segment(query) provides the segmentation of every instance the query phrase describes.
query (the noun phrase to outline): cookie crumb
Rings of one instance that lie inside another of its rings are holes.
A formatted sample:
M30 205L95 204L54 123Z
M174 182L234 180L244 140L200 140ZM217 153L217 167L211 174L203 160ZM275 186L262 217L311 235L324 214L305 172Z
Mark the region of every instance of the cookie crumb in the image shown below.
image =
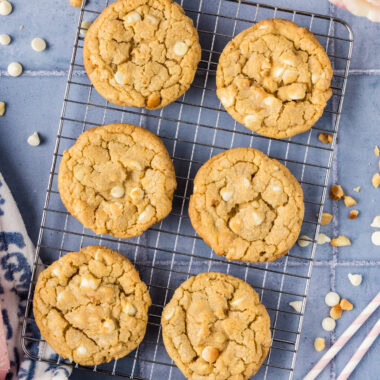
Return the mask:
M354 188L353 191L358 192L360 191L361 187L362 186L358 186Z
M24 25L20 25L19 28L19 30L23 30L24 29Z
M9 45L11 41L11 37L7 34L1 34L0 37L0 45Z
M351 220L356 219L359 213L359 211L355 209L356 210L351 210L349 214L349 219Z
M375 173L372 178L372 185L376 188L378 188L380 185L380 173Z
M323 144L327 144L327 143L331 144L333 140L333 136L329 134L325 133L320 133L318 137L318 140L322 142Z
M309 236L305 235L301 235L297 241L297 244L301 247L306 247L311 244L312 240Z
M32 146L36 146L40 145L40 138L37 132L35 132L30 136L29 136L27 140L28 144Z
M324 245L322 244L329 243L331 240L327 235L323 233L319 233L317 239L317 244Z
M351 243L350 239L342 235L341 235L336 238L331 239L330 245L337 247L350 246L351 244Z
M329 317L327 317L322 320L322 328L326 331L332 331L334 330L336 326L336 322L333 318Z
M330 292L326 294L325 298L325 302L327 306L332 307L333 307L339 304L340 300L340 296L335 292Z
M342 307L338 304L336 305L330 309L330 317L334 319L335 320L339 320L337 319L341 318L343 311Z
M330 192L329 192L331 200L338 200L342 199L345 194L342 187L339 185L332 185L330 188Z
M349 311L353 309L353 304L348 301L348 300L343 298L340 302L340 304L339 304L342 310Z
M326 346L325 345L325 338L317 337L314 342L314 347L317 352L320 352L324 350Z
M0 101L0 117L4 115L5 114L6 108L5 102Z
M83 0L69 0L71 5L75 7L81 7L82 1Z
M291 306L297 313L301 313L302 309L302 301L291 301L293 302L289 302L289 306Z
M331 221L333 217L333 215L329 213L323 213L322 216L321 221L321 225L326 225L330 224Z
M362 282L362 275L360 274L353 274L349 273L348 276L349 281L350 281L353 286L359 286Z
M376 216L375 216L370 226L374 228L380 228L380 215Z
M380 244L380 231L377 231L372 233L371 240L374 245L379 246Z
M380 150L378 146L376 145L374 149L374 152L377 157L379 157L380 153Z
M347 208L348 207L352 207L352 206L357 204L357 202L353 197L349 196L345 196L344 198L344 202Z

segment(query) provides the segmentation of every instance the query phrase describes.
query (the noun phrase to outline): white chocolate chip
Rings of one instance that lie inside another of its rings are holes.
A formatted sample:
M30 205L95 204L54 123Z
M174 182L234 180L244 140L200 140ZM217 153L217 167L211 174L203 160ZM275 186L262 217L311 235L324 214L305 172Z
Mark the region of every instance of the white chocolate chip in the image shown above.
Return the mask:
M114 186L111 190L111 192L110 192L112 197L119 198L123 197L125 193L124 187L122 186L116 185L118 186Z
M359 187L355 187L353 190L353 191L358 192L360 191L361 187L362 186L357 186Z
M83 355L87 354L87 350L85 346L83 345L79 346L76 350L77 354L82 355Z
M243 302L246 298L246 296L241 296L243 297L238 298L231 302L232 307L233 306L237 306Z
M282 189L283 188L279 185L275 186L273 186L272 189L274 192L280 192Z
M305 235L301 235L297 241L297 244L301 247L306 247L311 244L312 240L309 236Z
M115 323L112 319L108 319L104 321L103 325L103 329L106 333L110 333L114 331L115 329Z
M0 37L0 44L3 45L9 45L11 41L11 37L7 34L1 34Z
M273 168L275 171L279 170L279 167L275 165Z
M55 267L57 268L55 268L52 270L52 274L57 277L61 276L60 275L60 271L59 268Z
M1 15L5 16L10 14L12 11L12 7L11 3L5 0L4 1L0 1L0 15Z
M144 195L144 191L140 188L138 187L134 187L130 192L130 196L135 200L139 200L143 199Z
M129 24L135 23L141 20L141 15L137 12L134 11L127 14L126 19Z
M46 48L46 41L41 38L34 38L31 43L31 46L33 50L37 52L41 52L45 50Z
M320 75L315 73L313 73L312 76L312 83L314 84L320 79Z
M293 301L288 304L296 311L296 312L301 313L302 309L302 301Z
M89 274L84 276L83 276L80 283L80 288L86 288L97 289L100 283L100 280L96 278Z
M221 102L223 105L223 106L227 108L232 106L234 104L235 100L235 98L233 94L231 93L224 92L223 96L221 96Z
M332 331L334 330L336 326L336 322L333 318L329 317L327 317L322 320L322 328L326 331Z
M132 169L139 170L141 171L143 168L139 162L133 160L128 162L127 166Z
M380 228L380 215L379 215L375 217L372 222L370 226L374 228Z
M27 138L27 143L32 146L36 146L40 145L40 138L37 132L34 132L32 135Z
M258 226L262 224L264 220L260 215L253 211L252 214L254 225Z
M84 36L86 35L88 30L91 25L91 22L86 20L84 22L83 20L80 27L81 29L80 28L80 33L83 37Z
M245 178L243 180L244 186L248 188L249 186L250 188L251 183L249 179Z
M115 79L118 84L123 85L127 83L127 75L126 75L120 71L117 71L114 76Z
M286 69L282 77L284 84L288 84L292 83L297 80L298 76L298 71L294 69Z
M328 236L322 233L319 233L317 239L317 243L321 245L326 244L324 243L329 243L331 240Z
M57 298L57 302L60 302L62 300L64 293L64 291L60 291L62 292L58 293Z
M362 282L362 275L360 274L353 274L349 273L348 276L349 281L350 281L353 286L359 286Z
M220 194L223 200L227 202L228 201L232 198L233 194L233 192L226 189L227 188L222 188L224 189L221 189Z
M210 346L208 346L204 348L201 355L202 359L206 361L207 362L212 363L216 361L219 356L219 351L217 348Z
M139 222L144 223L145 223L152 219L152 218L154 214L154 208L150 205L149 204L139 216L138 219Z
M264 105L265 105L269 107L273 106L275 99L273 96L267 96L266 99L265 97L263 101Z
M159 23L159 20L155 17L151 15L147 15L146 18L146 19L150 21L151 24L156 25Z
M335 292L330 292L326 294L325 298L325 302L327 306L332 307L336 306L340 301L340 296Z
M377 231L372 233L371 240L374 245L379 246L380 244L380 231Z
M282 67L275 67L272 69L272 73L271 73L274 78L280 78L282 75L284 71L284 68Z
M6 108L5 103L1 101L0 104L0 117L4 115L6 110Z
M9 64L7 69L10 76L15 77L17 77L21 75L23 71L22 65L18 62L13 62Z
M174 46L174 53L179 56L182 56L186 54L188 50L188 45L185 43L181 41L177 41Z
M137 310L136 309L131 303L127 302L124 308L124 312L129 315L132 316L136 315Z
M248 127L252 127L259 121L259 117L255 114L252 114L245 116L244 121L244 125L246 125Z
M173 317L175 312L175 308L172 306L170 307L165 309L165 311L164 316L165 320L169 320Z

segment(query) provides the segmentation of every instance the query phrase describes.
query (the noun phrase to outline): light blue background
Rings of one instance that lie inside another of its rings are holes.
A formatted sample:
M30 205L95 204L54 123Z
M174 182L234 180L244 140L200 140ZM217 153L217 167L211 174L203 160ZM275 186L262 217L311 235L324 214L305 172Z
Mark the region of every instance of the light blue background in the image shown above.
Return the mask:
M328 347L339 336L360 311L379 290L380 262L380 249L370 242L372 230L369 226L374 216L380 214L379 191L371 186L371 177L378 168L378 160L372 151L376 143L380 146L380 25L353 16L332 6L325 0L286 0L277 2L273 0L264 3L333 15L343 18L352 26L355 36L354 50L333 167L330 178L330 183L339 183L358 200L359 218L354 221L347 220L348 210L343 203L333 203L328 200L324 210L334 214L333 224L322 228L329 236L343 234L350 237L353 246L342 248L333 248L328 245L318 247L295 372L295 379L301 379L321 355L314 350L313 341L316 336L326 337ZM0 119L0 168L18 204L32 241L36 243L43 206L68 69L79 11L69 6L68 0L50 1L14 0L14 12L8 17L0 17L0 33L9 33L13 39L12 44L6 47L0 45L0 100L7 103L7 114ZM319 324L329 311L323 300L326 293L331 290L335 290L354 302L355 309L342 317L333 333L324 332ZM372 317L321 375L319 379L334 379L379 316L378 312ZM354 373L351 379L380 379L380 345L375 343ZM25 72L20 78L7 77L6 68L8 63L16 60L23 64ZM44 53L36 53L30 47L30 41L36 36L45 38L49 47ZM37 148L28 146L25 139L35 131L39 131L43 143ZM346 277L349 272L363 274L363 284L355 289ZM105 376L74 371L72 379L106 378ZM360 185L363 189L358 193L353 193L352 189Z

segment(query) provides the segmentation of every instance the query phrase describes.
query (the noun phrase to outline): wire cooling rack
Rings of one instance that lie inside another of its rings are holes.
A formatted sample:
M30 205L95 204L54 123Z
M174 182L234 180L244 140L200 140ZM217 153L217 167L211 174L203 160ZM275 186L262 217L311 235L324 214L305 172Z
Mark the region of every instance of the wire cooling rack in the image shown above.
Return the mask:
M184 0L180 2L197 27L202 47L202 58L192 87L183 97L163 109L154 111L116 106L105 101L94 89L84 71L82 60L83 38L80 27L82 20L93 20L110 1L92 0L87 6L83 4L81 9L48 186L23 326L22 340L24 351L29 357L55 365L60 364L62 359L51 352L40 336L32 315L33 290L40 270L54 261L66 253L91 244L104 244L125 254L135 265L148 286L152 299L146 336L140 346L125 358L95 367L81 367L74 363L68 365L100 373L134 379L183 379L182 375L168 356L163 345L160 324L161 311L179 285L190 276L204 271L217 271L232 274L250 283L258 292L271 317L272 346L264 364L257 375L257 379L291 379L293 375L312 267L323 207L327 192L327 185L342 107L353 43L353 35L347 23L333 17L276 7L245 1L221 0ZM332 85L333 95L322 117L310 131L287 139L273 140L253 133L234 121L222 108L215 94L215 73L220 53L231 38L257 21L274 17L289 19L313 32L327 51L334 68ZM303 188L306 207L302 233L315 239L309 246L302 248L296 245L289 254L273 263L256 264L228 261L216 255L195 233L191 226L187 211L194 176L201 165L212 156L226 149L240 146L252 146L283 162L297 178ZM126 240L97 235L86 229L67 212L60 200L57 185L57 172L63 151L71 146L82 132L91 127L114 122L126 122L143 126L161 137L173 160L177 176L178 188L174 197L172 213L164 220L147 231L140 237ZM319 132L333 135L332 145L324 145L318 139ZM302 310L299 314L289 307L288 303L295 300L302 301Z

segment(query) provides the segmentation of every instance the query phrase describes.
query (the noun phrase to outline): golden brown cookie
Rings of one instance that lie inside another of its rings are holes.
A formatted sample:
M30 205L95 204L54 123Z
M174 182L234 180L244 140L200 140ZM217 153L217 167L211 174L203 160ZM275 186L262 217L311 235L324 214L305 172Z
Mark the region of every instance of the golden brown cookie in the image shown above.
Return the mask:
M250 148L235 148L216 155L201 167L195 177L193 193L190 198L189 213L192 225L197 232L212 249L219 255L226 256L227 259L254 262L274 261L285 254L295 243L299 235L304 214L303 191L296 179L285 166L256 149Z
M58 177L58 187L62 201L70 213L75 217L86 227L98 234L108 234L121 238L126 238L140 235L144 231L167 216L171 210L173 195L176 185L174 167L167 151L161 140L154 134L140 127L127 124L111 124L90 129L83 133L69 150L65 151L60 165Z
M220 380L241 379L248 379L258 371L268 353L271 342L270 323L269 316L264 306L260 302L258 295L250 285L243 281L230 275L219 273L202 273L185 281L175 292L171 300L164 308L161 320L164 344L169 355L175 362L186 378L195 380L202 379L216 379Z
M72 252L62 257L47 268L40 274L36 285L33 302L34 317L43 337L52 348L61 356L83 365L95 365L125 356L139 345L145 334L148 317L148 308L152 304L146 285L141 281L138 273L129 260L119 253L103 246L89 246L78 252Z
M201 55L201 50L198 40L198 34L191 19L185 15L184 10L176 3L170 0L118 0L106 8L91 26L86 35L84 46L84 65L91 81L99 93L112 103L123 106L144 107L151 109L161 108L169 104L185 93L192 83Z
M333 72L328 56L318 41L312 33L290 21L279 19L270 19L262 21L243 31L227 44L220 57L216 76L217 94L222 104L233 118L248 128L260 134L274 138L285 138L304 132L312 127L321 116L328 100L332 94L330 84Z

